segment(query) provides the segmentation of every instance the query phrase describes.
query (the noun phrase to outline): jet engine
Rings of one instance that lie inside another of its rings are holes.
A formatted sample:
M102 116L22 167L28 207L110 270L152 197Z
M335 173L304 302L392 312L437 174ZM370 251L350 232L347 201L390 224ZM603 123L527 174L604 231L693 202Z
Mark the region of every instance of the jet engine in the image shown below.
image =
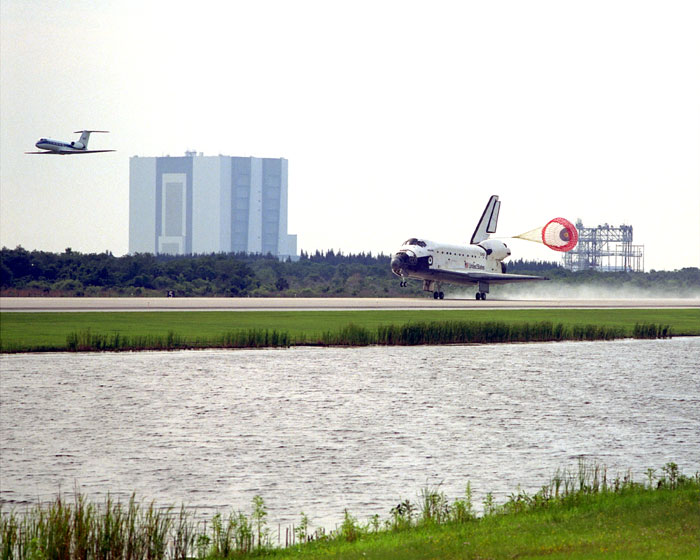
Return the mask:
M70 143L71 147L78 149L82 149L85 148L85 147L82 142L76 141L78 142L72 142Z
M487 239L477 244L485 250L488 257L497 261L501 261L511 255L511 251L506 244L499 240L493 239Z

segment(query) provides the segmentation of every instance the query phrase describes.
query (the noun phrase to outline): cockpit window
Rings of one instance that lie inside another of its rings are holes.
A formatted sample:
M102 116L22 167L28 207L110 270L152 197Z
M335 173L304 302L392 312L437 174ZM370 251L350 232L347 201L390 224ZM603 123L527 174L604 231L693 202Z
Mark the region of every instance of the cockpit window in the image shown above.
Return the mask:
M403 243L403 245L416 245L422 247L426 247L426 243L423 241L416 238L410 238Z

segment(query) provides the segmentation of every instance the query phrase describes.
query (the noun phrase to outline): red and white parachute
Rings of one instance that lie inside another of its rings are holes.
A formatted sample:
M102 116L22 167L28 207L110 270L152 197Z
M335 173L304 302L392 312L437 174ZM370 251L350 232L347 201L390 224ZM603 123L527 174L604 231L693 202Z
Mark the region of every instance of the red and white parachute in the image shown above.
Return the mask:
M573 249L576 245L578 241L578 232L575 226L570 222L563 218L559 217L551 220L544 226L516 236L515 237L545 244L548 247L556 251L567 252Z

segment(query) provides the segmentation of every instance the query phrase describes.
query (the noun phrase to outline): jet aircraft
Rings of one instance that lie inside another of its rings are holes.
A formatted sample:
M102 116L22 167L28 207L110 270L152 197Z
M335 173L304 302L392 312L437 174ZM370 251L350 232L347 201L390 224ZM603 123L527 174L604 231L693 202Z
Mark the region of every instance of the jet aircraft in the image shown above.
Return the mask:
M392 272L401 278L401 286L405 287L409 278L423 280L423 291L432 291L434 299L444 299L441 283L468 285L478 285L476 300L485 300L491 284L544 280L549 278L537 276L510 274L506 273L506 264L502 261L511 255L511 251L503 241L488 238L496 232L500 203L498 195L492 195L489 200L468 246L449 245L416 238L409 238L392 257L391 264Z
M89 130L75 131L75 133L81 133L80 140L73 142L67 142L54 140L45 138L42 138L34 145L43 151L29 152L24 152L27 154L51 154L66 155L91 153L114 152L115 150L87 150L89 138L91 133L106 133L109 131Z

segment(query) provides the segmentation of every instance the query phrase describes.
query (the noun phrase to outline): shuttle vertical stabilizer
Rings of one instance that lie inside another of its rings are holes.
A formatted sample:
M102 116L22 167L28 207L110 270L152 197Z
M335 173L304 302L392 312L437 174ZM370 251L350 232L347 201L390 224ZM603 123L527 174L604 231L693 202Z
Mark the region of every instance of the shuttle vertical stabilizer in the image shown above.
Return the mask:
M500 208L500 202L497 195L492 195L477 226L471 239L471 244L477 244L489 238L490 234L495 233L497 228L498 217Z

